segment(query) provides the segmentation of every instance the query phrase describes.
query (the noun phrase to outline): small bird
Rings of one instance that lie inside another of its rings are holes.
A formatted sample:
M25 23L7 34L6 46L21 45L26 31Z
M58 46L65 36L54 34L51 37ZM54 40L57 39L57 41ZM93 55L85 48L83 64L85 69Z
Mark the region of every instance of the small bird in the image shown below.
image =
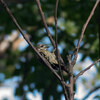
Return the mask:
M40 44L39 46L38 44L36 48L42 56L50 63L53 69L58 70L59 69L59 65L55 54L55 52L54 54L55 49L52 53L47 50L47 48L48 48L50 47L44 44ZM60 65L62 70L66 71L67 73L67 70L64 63L60 63L62 64Z

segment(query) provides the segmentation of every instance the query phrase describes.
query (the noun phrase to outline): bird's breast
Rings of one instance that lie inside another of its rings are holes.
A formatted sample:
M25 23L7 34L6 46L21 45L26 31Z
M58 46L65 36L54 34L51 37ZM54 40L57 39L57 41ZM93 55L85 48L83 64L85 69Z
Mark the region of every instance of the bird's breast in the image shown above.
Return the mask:
M42 53L47 60L52 64L58 64L58 62L57 62L55 54L48 51L42 51L39 53Z

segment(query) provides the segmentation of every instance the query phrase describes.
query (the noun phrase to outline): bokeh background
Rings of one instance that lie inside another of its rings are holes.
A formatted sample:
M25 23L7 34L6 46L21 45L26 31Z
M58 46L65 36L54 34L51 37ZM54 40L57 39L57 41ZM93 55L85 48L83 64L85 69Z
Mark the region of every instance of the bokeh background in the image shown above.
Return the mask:
M49 70L49 69L40 64L35 54L24 39L23 38L18 30L6 12L1 4L0 5L0 100L64 100L64 96L63 93L62 88L59 82L55 77ZM61 54L65 62L67 64L66 57L68 54L72 54L75 47L79 39L82 28L88 17L96 1L97 0L59 0L58 15L58 42L60 54ZM46 32L40 16L35 0L5 0L11 11L15 17L22 28L24 33L29 37L34 46L38 44L46 44L50 45L50 49L48 50L52 51L52 46ZM84 37L81 43L79 52L77 62L74 68L74 75L76 75L80 71L85 68L99 58L99 28L98 30L99 24L99 8L98 6L90 22L89 23L84 35ZM100 100L100 69L99 63L98 63L94 66L82 76L77 80L74 90L75 92L75 100L82 100L89 92L97 87L99 87L99 88L86 98L85 99L86 100ZM55 28L54 23L54 13L56 0L39 0L41 1L41 5L45 16L47 24L52 36L54 37ZM66 74L64 74L65 80L67 80L67 78Z

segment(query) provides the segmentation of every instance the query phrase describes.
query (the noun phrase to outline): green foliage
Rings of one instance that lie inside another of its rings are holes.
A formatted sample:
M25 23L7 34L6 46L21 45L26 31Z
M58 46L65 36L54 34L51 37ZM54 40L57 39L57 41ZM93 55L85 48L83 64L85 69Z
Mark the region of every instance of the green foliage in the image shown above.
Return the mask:
M2 71L5 75L7 79L8 78L15 76L20 76L22 80L19 82L19 86L16 91L16 95L21 95L25 94L25 91L23 90L23 86L27 85L28 87L28 91L32 92L36 89L42 93L43 95L43 100L50 100L50 96L53 96L54 100L60 100L63 93L63 91L58 91L57 88L58 84L60 84L57 80L47 68L40 64L36 57L34 53L29 46L24 50L23 51L17 50L14 51L10 48L13 44L9 44L11 45L5 53L7 55L8 55L6 59L0 59L0 65L7 67L2 70ZM95 0L90 0L92 1L86 0L60 0L58 11L58 20L62 18L64 20L60 26L58 26L58 40L59 44L63 43L65 46L62 50L61 54L65 61L66 63L66 55L74 49L75 45L75 41L79 39L82 28L95 2ZM38 10L36 3L37 2L31 1L26 3L20 4L9 4L9 9L10 7L11 11L15 17L22 28L24 30L30 35L30 40L31 38L32 43L36 45L38 43L45 37L47 36L46 32L44 31L44 27L40 16ZM80 47L80 52L83 54L82 61L88 56L93 60L97 60L99 52L98 47L99 42L98 38L97 19L97 10L96 10L94 15L89 24L87 28L83 39L83 43ZM0 28L0 36L5 35L3 36L9 35L12 31L17 29L13 23L12 22L8 15L2 7L0 4L0 10L1 8L0 15L0 26L2 29ZM54 15L55 4L55 0L41 0L41 3L46 19L49 17ZM49 27L52 27L54 32L54 24L49 24L48 22ZM21 60L21 58L25 58L25 61ZM31 84L34 84L34 87L31 87ZM60 28L64 26L64 29ZM54 33L53 31L53 35L54 37ZM19 66L18 68L15 66Z

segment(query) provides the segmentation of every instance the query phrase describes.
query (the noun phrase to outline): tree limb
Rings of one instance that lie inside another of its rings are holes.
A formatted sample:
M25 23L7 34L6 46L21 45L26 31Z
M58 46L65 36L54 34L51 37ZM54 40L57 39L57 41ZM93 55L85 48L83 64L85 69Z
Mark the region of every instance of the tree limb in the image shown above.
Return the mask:
M68 97L68 96L65 85L64 83L63 85L64 81L62 73L61 65L59 53L57 39L57 14L58 4L59 0L56 0L55 14L55 37L56 51L56 55L59 66L59 70L61 78L61 83L64 91L65 99L68 100L69 100Z
M74 56L74 60L72 61L73 67L75 65L77 58L80 44L83 38L83 36L88 24L93 15L96 8L100 1L100 0L97 0L88 18L82 29L81 35L77 45L76 48Z
M44 25L49 38L55 50L56 46L55 41L53 39L51 35L46 22L45 17L40 4L40 0L36 0L37 5L42 19ZM60 55L59 53L60 59L63 64L64 62L61 56ZM66 70L67 72L67 69Z
M69 100L74 100L73 85L74 85L73 72L73 67L71 61L71 55L68 55L67 57L69 65L68 70L69 68L69 75L68 73L69 77L69 83L70 87L68 88L69 90Z
M89 92L82 100L86 100L91 94L99 89L100 89L100 86L98 86L96 87Z
M0 0L1 3L10 17L11 19L14 23L18 29L21 33L23 37L27 42L34 52L40 57L50 70L58 79L61 83L61 78L55 71L51 66L49 62L44 58L43 58L33 45L28 38L24 33L22 29L19 25L17 21L13 15L12 14L5 2L2 0ZM68 87L70 86L68 85L67 85L64 81L65 86Z
M37 5L42 19L44 25L49 38L54 48L56 47L55 44L55 43L51 35L46 22L43 11L42 10L40 3L40 0L36 0Z
M82 75L88 70L95 64L98 62L100 62L100 59L99 59L92 64L83 70L78 74L74 77L74 83L78 78L79 77Z

